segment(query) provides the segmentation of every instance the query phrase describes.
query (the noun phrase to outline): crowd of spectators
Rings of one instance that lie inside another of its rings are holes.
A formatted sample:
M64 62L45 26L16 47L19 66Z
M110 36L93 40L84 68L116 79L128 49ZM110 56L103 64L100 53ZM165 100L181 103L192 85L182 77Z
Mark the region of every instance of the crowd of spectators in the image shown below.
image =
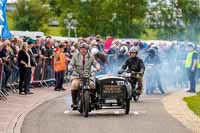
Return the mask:
M24 43L27 43L28 51L30 51L33 57L31 57L34 63L31 65L32 69L31 83L34 83L34 81L46 81L45 84L50 85L54 85L53 59L55 52L57 51L60 44L64 44L64 52L69 62L72 57L74 53L78 52L78 45L83 42L87 43L91 47L90 51L94 56L101 66L102 70L99 74L108 74L106 73L114 74L120 69L120 65L128 56L128 50L133 46L139 48L139 55L143 60L148 52L148 48L155 47L163 65L161 70L162 72L161 77L168 77L165 84L169 84L175 87L177 83L185 86L186 82L184 70L184 61L186 57L187 52L184 44L171 42L170 45L165 42L149 42L131 39L119 40L121 39L114 39L108 36L104 41L99 34L98 36L83 38L78 38L74 40L67 39L63 40L55 40L50 36L44 37L36 36L35 38L25 37L15 37L9 40L4 40L0 41L0 64L3 64L2 72L0 69L1 78L0 87L2 92L6 93L11 88L10 83L16 85L15 87L18 88L17 84L18 85L20 77L20 72L19 51L23 49ZM67 71L65 81L69 80L70 72ZM175 75L177 72L181 72L179 76Z

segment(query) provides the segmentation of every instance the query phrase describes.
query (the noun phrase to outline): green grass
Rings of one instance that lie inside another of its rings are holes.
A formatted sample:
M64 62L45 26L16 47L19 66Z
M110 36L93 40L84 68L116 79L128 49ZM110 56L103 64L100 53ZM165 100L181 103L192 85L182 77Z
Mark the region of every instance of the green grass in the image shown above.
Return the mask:
M200 116L200 92L195 96L189 97L185 97L184 100L187 104L190 109L196 114L199 116Z
M44 31L46 31L45 34L46 35L59 36L63 35L61 34L62 32L62 27L54 27L45 25L46 30ZM8 12L6 13L7 17L7 20L8 26L10 30L15 30L14 25L13 15L12 12Z
M52 27L48 26L47 28L47 32L45 32L46 35L59 36L61 36L62 28L63 27Z

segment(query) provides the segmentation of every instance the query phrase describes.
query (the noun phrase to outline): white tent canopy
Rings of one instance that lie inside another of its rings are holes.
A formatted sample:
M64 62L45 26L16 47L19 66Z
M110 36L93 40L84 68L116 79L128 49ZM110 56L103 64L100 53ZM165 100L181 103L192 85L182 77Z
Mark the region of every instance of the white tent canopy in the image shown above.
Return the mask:
M8 0L7 3L13 3L17 2L17 0Z
M34 38L36 38L36 36L40 36L43 37L44 35L44 33L43 32L33 31L35 32L23 31L11 31L12 35L14 36L18 36L18 37L22 36L26 36Z
M53 39L61 41L69 40L75 42L79 41L78 40L78 38L68 37L54 36L52 36Z

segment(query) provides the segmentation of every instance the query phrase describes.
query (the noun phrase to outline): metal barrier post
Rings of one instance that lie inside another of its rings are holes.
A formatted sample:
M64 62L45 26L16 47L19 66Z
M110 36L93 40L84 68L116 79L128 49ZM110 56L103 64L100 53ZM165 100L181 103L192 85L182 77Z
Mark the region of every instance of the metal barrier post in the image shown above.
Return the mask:
M52 83L50 83L55 81L55 75L53 70L53 66L51 66L51 69L47 68L48 67L49 67L46 60L48 59L46 59L44 63L43 70L43 79L42 77L43 84L44 82L46 86L49 87L49 83L48 85L49 81L51 86Z
M10 76L8 81L9 89L10 90L14 93L18 92L17 87L16 89L17 81L18 80L15 74L19 72L19 70L16 65L17 64L13 64L13 67L16 67L14 68L13 69Z
M42 61L40 64L39 62L37 67L36 65L36 68L32 75L32 79L31 83L41 83L39 84L43 87L48 87L50 86L49 83L50 82L56 81L55 80L53 72L53 69L49 70L47 70L47 59L49 58L42 58L41 57ZM40 79L39 80L35 80L35 76L37 76L33 74L39 74ZM51 77L47 76L50 75L51 75Z
M34 72L32 74L32 79L31 83L38 83L42 86L40 87L45 87L45 85L43 83L44 73L44 69L45 59L42 59L42 63L41 64L39 60L38 66L36 66ZM39 78L41 79L37 80L39 79L35 80L35 75L36 77L35 73L39 73Z
M41 79L42 83L44 83L46 87L49 87L44 78L45 78L45 73L46 75L45 71L46 65L46 59L44 57L44 60L42 68L42 75Z
M3 93L2 88L3 72L4 68L4 66L2 61L0 58L0 98L3 100L7 100L6 95Z

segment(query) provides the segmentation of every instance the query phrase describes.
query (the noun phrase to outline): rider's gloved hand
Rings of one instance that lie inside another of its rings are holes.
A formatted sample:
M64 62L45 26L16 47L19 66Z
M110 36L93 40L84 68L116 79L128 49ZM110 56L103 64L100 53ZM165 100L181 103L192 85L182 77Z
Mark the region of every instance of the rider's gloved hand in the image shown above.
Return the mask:
M119 70L118 73L118 74L122 74L123 72L123 70Z
M144 69L141 69L140 72L141 75L145 74L144 73Z
M98 63L95 68L97 69L95 70L99 72L101 69L101 67Z
M137 78L141 78L139 77L142 75L138 74L136 76Z

